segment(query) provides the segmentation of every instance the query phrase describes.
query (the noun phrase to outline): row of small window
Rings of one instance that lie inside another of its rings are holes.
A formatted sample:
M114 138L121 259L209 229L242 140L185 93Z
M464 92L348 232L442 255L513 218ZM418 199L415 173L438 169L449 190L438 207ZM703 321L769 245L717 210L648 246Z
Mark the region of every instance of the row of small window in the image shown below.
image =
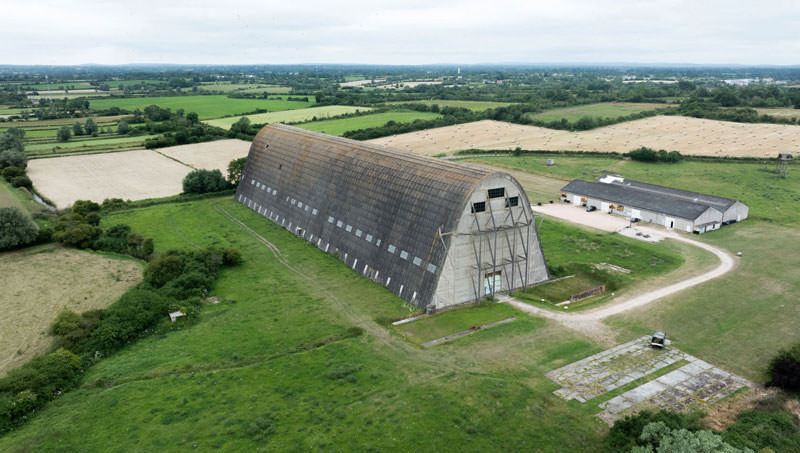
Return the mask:
M486 202L473 202L472 205L471 212L473 213L486 212ZM505 208L515 207L519 205L519 199L518 195L513 197L506 198Z
M275 196L277 195L277 190L270 187L268 187L264 184L259 182L254 179L251 179L251 185L253 185L262 190L262 191L266 190L267 193L270 193Z
M301 209L304 209L307 214L310 210L311 214L317 216L319 211L315 208L311 209L311 207L307 204L304 205L303 202L287 196L285 201L290 202L291 206L296 206Z
M329 223L333 224L335 223L338 228L344 228L348 233L353 231L352 225L345 225L343 221L339 220L338 221L333 217L329 215L328 220ZM371 234L367 233L366 234L361 230L356 228L354 234L359 238L363 237L367 242L372 243L374 238ZM427 264L427 270L432 273L436 273L437 266L431 263ZM413 264L421 267L423 260L417 256L412 259ZM392 254L396 253L397 249L394 245L390 244L387 247L387 251ZM400 253L400 259L408 260L409 256L408 252L401 250ZM375 245L380 247L381 243L381 239L376 239Z

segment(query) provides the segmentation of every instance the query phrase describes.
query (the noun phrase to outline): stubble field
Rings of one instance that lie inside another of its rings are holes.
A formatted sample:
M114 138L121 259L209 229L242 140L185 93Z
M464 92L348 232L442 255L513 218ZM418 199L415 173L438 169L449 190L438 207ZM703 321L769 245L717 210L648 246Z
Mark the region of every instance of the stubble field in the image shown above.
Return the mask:
M679 152L689 155L748 157L773 157L779 152L796 152L797 144L800 140L800 127L789 125L738 123L674 116L658 116L580 132L572 132L487 120L413 132L370 140L372 143L419 154L434 155L472 149L513 149L517 147L530 150L559 150L617 152L626 152L642 146Z

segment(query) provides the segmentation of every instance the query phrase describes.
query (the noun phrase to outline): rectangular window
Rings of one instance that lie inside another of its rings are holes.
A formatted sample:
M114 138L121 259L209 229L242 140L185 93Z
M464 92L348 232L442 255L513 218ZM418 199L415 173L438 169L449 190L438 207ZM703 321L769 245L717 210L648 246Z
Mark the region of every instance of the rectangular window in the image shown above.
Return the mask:
M381 242L381 239L377 239L376 244L376 246L380 246Z
M303 203L302 202L298 202L297 204L298 208L302 208L303 207Z
M254 185L255 184L255 180L253 178L251 181L251 185Z
M396 250L396 247L390 244L387 249L389 253L390 253L394 254Z
M271 192L271 188L269 186L267 189L267 192Z
M418 257L414 257L413 260L413 264L418 265L416 266L421 266L422 262L422 259Z
M277 196L277 190L275 190L277 189L273 190L273 192L272 192L274 196Z
M291 204L294 205L296 204L296 199L291 199Z
M305 207L305 211L308 212L309 212L310 207L307 205Z
M356 229L355 235L358 237L362 237L363 233L360 229Z
M343 224L343 223L340 219L339 221L337 221L336 225L338 226L336 227L342 228Z
M409 255L408 252L404 251L401 251L400 256L402 259L407 260Z
M488 195L490 199L493 198L501 198L505 196L505 189L501 187L502 188L497 188L489 189L488 191Z
M373 240L373 236L371 234L367 234L365 239L367 240L365 241L372 242Z
M437 266L431 263L429 263L427 267L428 272L435 273L437 269Z
M312 214L316 216L317 214L318 216L318 211L316 208L312 210Z
M352 230L352 226L348 224L345 229L347 232L351 232Z
M518 206L519 202L519 197L517 196L513 197L511 197L506 200L506 207L514 207Z
M328 218L328 222L331 223L333 223L335 219L333 218L335 217L329 216Z
M474 202L476 203L472 203L472 213L476 213L483 212L486 210L486 203L484 202Z

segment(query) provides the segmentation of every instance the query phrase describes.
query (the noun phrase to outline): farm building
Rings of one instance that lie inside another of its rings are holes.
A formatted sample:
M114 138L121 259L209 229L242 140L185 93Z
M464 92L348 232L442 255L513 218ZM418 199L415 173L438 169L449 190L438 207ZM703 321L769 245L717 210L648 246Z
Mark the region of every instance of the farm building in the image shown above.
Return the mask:
M431 311L476 300L496 292L516 289L548 279L548 274L529 202L520 184L508 174L456 163L394 151L360 142L279 124L271 124L263 128L254 139L235 198L240 203L327 252L335 253L347 266L384 286L413 305Z
M605 176L594 182L574 180L562 188L561 199L576 205L593 207L601 211L662 225L670 229L677 229L689 232L701 233L719 228L723 224L735 223L748 217L748 206L736 200L624 179L618 176Z

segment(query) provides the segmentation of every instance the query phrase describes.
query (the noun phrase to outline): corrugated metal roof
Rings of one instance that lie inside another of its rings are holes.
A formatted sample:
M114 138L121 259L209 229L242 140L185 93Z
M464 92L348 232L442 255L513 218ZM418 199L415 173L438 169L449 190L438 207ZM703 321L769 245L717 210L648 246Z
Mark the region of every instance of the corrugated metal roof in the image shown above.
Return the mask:
M650 187L661 187L642 183L632 184L590 182L581 180L574 180L562 188L563 191L621 204L627 206L665 214L689 220L694 220L709 209L716 209L722 213L725 209L718 209L713 205L701 202L698 196L698 201L665 191L654 190Z
M237 196L242 195L286 219L285 226L290 222L315 238L323 238L348 256L348 265L358 258L357 270L361 273L364 265L380 270L382 284L391 275L390 289L398 294L400 285L404 285L403 298L407 300L416 292L415 304L423 307L431 300L440 272L427 272L429 263L442 268L450 236L437 237L439 227L444 233L454 229L475 186L495 172L488 169L390 150L381 147L279 124L271 124L263 128L253 141ZM387 250L389 244L397 248L394 254ZM408 255L406 259L399 257L404 250ZM258 180L261 189L250 183Z

